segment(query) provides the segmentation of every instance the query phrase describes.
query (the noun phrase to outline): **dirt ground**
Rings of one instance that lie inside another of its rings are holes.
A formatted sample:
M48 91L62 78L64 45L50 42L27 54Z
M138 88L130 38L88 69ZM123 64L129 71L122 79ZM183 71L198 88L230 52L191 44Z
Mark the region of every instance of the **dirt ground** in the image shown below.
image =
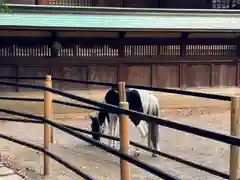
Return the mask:
M218 132L229 134L229 125L230 119L229 102L225 102L192 97L160 93L155 93L159 100L161 108L161 117L170 120L175 121ZM225 144L167 128L161 127L160 131L161 151L216 169L223 172L228 173L229 155L229 146ZM95 147L90 146L86 143L58 130L54 131L57 143L51 147L51 151L64 158L64 159L95 178L101 180L116 180L120 179L119 172L119 159ZM73 180L82 179L56 162L52 160L51 176L47 177L40 176L43 170L42 164L43 158L42 154L22 146L0 139L0 153L2 156L2 160L10 166L14 166L21 174L26 176L29 180L46 179ZM156 158L152 158L151 154L143 151L139 159L157 167L164 171L182 179L195 179L203 180L221 179L206 173L161 157ZM38 145L43 145L43 125L4 122L0 122L0 132ZM54 104L54 120L78 127L90 129L90 122L87 116L90 111L58 105ZM0 100L0 108L12 109L13 110L41 115L43 111L43 103L21 102L6 101ZM240 90L236 88L218 88L214 89L191 89L189 90L220 94L233 95L240 95ZM132 179L136 180L151 179L160 179L132 165L131 166ZM93 91L72 91L71 93L93 99L100 100L103 98L105 91L91 90ZM2 93L0 96L43 97L43 93L37 92L29 93ZM136 129L130 123L130 139L134 141L139 141L140 137ZM55 99L67 100L58 96L54 96ZM0 114L0 118L7 115ZM107 143L109 141L105 140L103 142Z

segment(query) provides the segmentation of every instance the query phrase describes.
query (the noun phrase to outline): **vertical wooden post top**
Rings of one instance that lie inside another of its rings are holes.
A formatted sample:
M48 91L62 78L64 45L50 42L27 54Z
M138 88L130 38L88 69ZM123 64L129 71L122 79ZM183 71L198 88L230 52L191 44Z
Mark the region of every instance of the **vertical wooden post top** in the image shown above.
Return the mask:
M118 85L119 94L119 98L120 102L125 102L126 100L126 93L125 86L125 82L119 82Z
M130 108L129 107L129 106L128 102L121 102L119 103L120 107L122 107L126 109Z
M46 81L51 81L52 79L51 75L46 75Z

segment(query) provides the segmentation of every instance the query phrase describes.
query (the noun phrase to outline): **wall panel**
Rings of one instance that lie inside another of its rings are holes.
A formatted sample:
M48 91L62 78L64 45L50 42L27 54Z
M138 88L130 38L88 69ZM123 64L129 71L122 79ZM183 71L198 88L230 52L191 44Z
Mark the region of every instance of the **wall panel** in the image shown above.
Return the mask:
M147 85L147 86L151 85L151 66L146 66L148 65L144 66L130 65L127 67L128 73L127 82L128 84L143 85Z
M155 81L156 87L179 87L179 65L171 64L159 64L161 65L156 65L155 74Z
M56 68L52 68L52 73L54 76L66 79L81 80L87 80L87 66L75 66L63 65ZM57 82L53 82L54 89L55 88L63 90L75 90L86 89L87 87L87 85L78 83L67 82L55 81Z
M184 81L185 87L206 87L210 86L210 77L211 79L210 70L210 66L209 64L205 64L199 63L198 64L194 63L195 64L187 64L184 69L182 73L184 77Z
M104 65L99 66L97 65L90 65L88 68L88 80L91 81L105 82L109 82L116 83L117 81L117 66L113 65L104 66ZM105 89L110 87L99 86L91 85L90 86L89 84L89 88L98 88Z
M20 66L18 70L18 75L24 77L43 77L49 74L50 72L50 68L47 66ZM44 85L44 81L42 80L19 80L20 83L32 84L39 85ZM24 88L19 88L19 91L39 91L39 90Z
M13 66L0 66L0 78L4 76L16 76L17 68ZM16 87L12 86L8 86L0 84L0 92L12 92L16 91ZM9 80L11 79L0 79L1 81L5 81L12 82L16 83L16 78L15 80L13 79Z
M214 64L213 67L213 86L236 86L237 76L237 64L234 64L225 63L221 64Z

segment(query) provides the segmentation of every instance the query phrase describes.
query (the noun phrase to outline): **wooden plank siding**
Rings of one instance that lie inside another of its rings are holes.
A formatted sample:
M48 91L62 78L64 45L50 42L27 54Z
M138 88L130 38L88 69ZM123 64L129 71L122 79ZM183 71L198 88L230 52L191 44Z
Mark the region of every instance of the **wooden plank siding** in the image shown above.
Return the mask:
M15 38L12 35L5 44L1 44L0 49L0 78L4 76L42 76L49 74L62 78L66 78L84 80L110 82L124 81L129 84L145 85L156 87L181 88L190 87L208 87L231 86L239 86L240 82L240 60L238 52L239 48L239 40L235 37L213 38L197 38L193 39L181 38L122 38L105 38L101 37L95 38L90 38L86 37L82 39L75 38L76 33L66 41L61 41L62 47L58 52L56 57L51 57L51 47L47 40L40 40L38 36L34 41L28 41L22 37ZM54 82L54 87L59 89L68 90L73 90L91 88L99 88L101 87L63 82ZM33 84L43 84L39 81L33 81L19 80L16 78L15 82L21 82ZM16 88L1 86L0 91L14 91ZM34 42L34 44L26 44L26 42ZM45 38L49 34L44 34ZM20 91L27 90L21 88ZM14 43L17 38L19 40ZM69 37L69 34L65 36Z

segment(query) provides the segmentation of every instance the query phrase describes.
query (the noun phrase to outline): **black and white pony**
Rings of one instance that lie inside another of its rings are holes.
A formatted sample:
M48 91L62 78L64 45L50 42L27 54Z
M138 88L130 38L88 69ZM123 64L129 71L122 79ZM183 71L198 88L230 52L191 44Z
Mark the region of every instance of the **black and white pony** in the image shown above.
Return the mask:
M129 109L140 112L150 115L156 116L160 116L160 110L158 100L151 92L143 90L134 89L126 89L126 97L129 104ZM159 151L159 126L153 123L147 123L145 121L133 116L129 116L129 118L139 131L143 142L148 136L148 147L152 148ZM116 129L118 121L118 115L101 111L95 116L88 115L92 121L91 127L93 132L100 133L104 133L105 128L108 126L109 128L109 136L116 136L117 129ZM106 94L103 102L117 106L119 106L119 94L117 90L118 89L110 88ZM130 152L131 155L136 156L140 156L140 149L136 147L135 151ZM115 141L109 139L109 146L115 147ZM100 136L94 135L91 137L96 140L100 141ZM156 154L152 154L153 158L157 156Z

